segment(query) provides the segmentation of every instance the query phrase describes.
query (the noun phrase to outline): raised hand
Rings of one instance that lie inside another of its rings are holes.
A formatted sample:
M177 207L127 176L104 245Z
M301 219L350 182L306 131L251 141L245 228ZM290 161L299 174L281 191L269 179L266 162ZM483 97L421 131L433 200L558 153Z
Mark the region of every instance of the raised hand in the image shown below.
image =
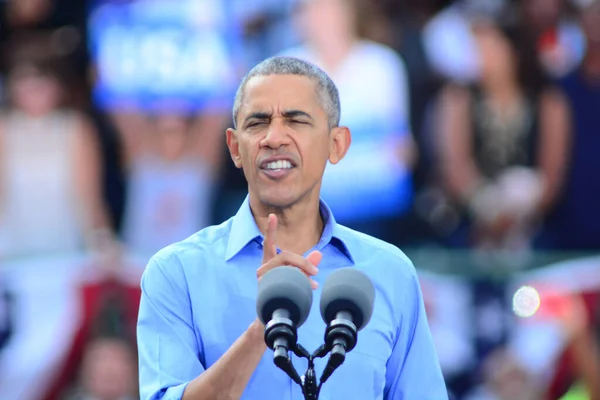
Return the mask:
M301 256L285 250L277 255L276 238L278 221L276 215L270 214L268 218L267 230L265 236L263 246L263 255L262 264L257 271L257 278L259 279L271 269L284 265L294 266L300 269L310 279L313 290L318 286L317 282L310 278L318 273L318 266L322 259L322 253L319 251L313 251L305 258Z

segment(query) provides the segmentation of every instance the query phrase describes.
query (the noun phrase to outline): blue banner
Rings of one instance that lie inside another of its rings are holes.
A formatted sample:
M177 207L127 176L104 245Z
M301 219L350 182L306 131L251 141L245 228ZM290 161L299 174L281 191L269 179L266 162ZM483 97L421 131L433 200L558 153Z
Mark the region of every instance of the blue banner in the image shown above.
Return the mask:
M242 38L240 28L229 8L229 2L217 0L140 0L124 1L96 0L91 6L89 22L89 42L91 54L96 68L96 84L94 90L94 99L100 107L107 109L134 107L150 111L167 107L191 111L196 111L215 104L229 107L233 99L241 68L237 60Z

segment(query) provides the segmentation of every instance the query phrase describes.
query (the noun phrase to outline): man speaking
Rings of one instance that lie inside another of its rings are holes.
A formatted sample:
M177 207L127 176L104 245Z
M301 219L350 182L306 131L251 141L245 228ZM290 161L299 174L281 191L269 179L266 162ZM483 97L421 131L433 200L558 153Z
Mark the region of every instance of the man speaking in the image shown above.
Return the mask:
M327 400L340 399L447 400L447 393L430 334L419 285L412 262L394 246L336 224L334 217L319 195L326 162L338 164L349 149L351 138L348 128L339 126L340 106L337 88L327 75L312 64L291 57L274 57L264 61L252 69L240 84L233 107L234 128L226 130L226 140L233 162L244 171L250 193L236 215L219 226L209 227L182 241L165 248L152 257L142 277L142 294L138 324L140 394L142 399L181 399L188 400L247 399L268 400L303 399L302 389L273 364L273 353L268 351L264 341L264 327L256 315L257 281L270 270L282 265L298 267L311 281L315 298L319 298L321 287L328 275L342 267L353 267L368 275L376 289L373 314L369 324L359 333L357 345L322 388L319 398ZM318 309L318 302L313 302L311 313L298 332L299 342L311 351L322 344L325 326ZM306 360L293 357L292 361L298 369L306 366ZM321 359L316 361L316 372L321 373L325 362Z

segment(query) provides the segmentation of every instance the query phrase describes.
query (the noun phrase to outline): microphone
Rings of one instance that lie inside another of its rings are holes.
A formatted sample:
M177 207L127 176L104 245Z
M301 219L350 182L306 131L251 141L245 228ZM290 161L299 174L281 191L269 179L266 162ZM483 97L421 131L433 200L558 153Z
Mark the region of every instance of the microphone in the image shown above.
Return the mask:
M347 352L351 351L357 344L357 333L367 325L372 315L375 296L375 287L367 275L353 267L337 269L328 277L323 287L320 303L321 316L327 325L325 336L325 349L330 352L330 357L321 377L321 384L329 378L335 369L343 363Z
M298 268L289 266L280 266L269 271L261 278L258 284L258 295L256 305L257 316L265 326L265 342L270 349L274 351L274 363L291 377L297 384L303 384L289 357L289 351L296 351L297 343L297 330L307 319L312 305L313 297L313 292L309 281L306 277Z

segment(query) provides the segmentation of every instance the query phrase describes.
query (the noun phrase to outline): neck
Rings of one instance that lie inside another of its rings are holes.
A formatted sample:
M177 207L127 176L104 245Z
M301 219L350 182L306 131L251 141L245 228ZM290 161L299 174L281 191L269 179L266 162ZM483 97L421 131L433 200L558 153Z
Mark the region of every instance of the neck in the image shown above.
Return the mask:
M250 204L255 220L260 231L265 234L267 227L268 215L272 213L276 214L278 219L276 246L282 250L287 250L302 255L315 246L319 241L321 237L324 225L320 212L319 198L314 199L308 198L288 208L282 209L270 207L262 203L254 196L250 196Z
M496 103L500 105L505 105L509 104L521 95L521 92L518 86L515 82L483 82L482 85L486 96Z

